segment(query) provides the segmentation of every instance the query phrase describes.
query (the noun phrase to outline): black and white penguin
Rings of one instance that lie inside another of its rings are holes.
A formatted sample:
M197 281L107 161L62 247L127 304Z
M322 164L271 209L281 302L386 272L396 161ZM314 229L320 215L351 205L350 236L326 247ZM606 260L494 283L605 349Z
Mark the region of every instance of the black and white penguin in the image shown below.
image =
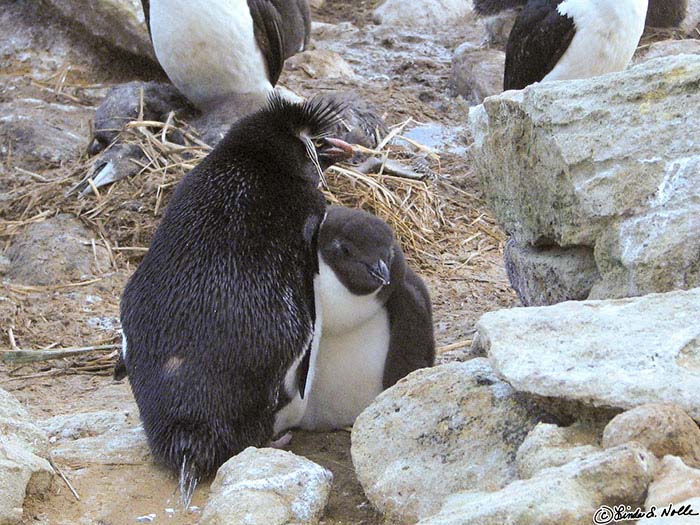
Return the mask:
M315 285L323 317L323 327L313 383L305 413L300 426L309 430L324 430L351 426L361 411L369 405L378 394L414 370L434 365L435 351L430 297L424 282L408 265L390 227L382 220L361 210L338 207L330 207L319 234L319 257L320 275Z
M286 59L304 49L310 37L311 16L307 0L141 0L157 59L173 83L197 108L206 109L240 98L259 99L262 104L277 82Z
M629 63L637 47L643 31L648 1L644 0L529 0L518 16L507 43L504 82L504 90L521 89L532 83L545 81L588 78L624 69Z
M318 228L325 214L325 199L317 187L323 169L352 155L349 144L323 135L335 124L340 108L327 102L311 100L301 105L289 102L274 94L265 108L235 123L217 147L180 182L155 233L148 252L126 286L120 307L124 341L122 357L154 458L180 474L182 498L187 502L198 479L213 475L222 463L248 446L266 446L274 436L300 422L311 385L321 319L314 295L314 279L318 274L317 242Z

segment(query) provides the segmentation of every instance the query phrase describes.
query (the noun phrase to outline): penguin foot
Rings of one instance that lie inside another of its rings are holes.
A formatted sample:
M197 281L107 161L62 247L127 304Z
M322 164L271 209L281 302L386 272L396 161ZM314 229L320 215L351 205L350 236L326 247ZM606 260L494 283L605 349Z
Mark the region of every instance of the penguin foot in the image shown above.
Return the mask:
M287 446L291 443L292 439L292 432L287 432L277 439L273 441L271 441L269 445L271 448L275 448L280 449Z

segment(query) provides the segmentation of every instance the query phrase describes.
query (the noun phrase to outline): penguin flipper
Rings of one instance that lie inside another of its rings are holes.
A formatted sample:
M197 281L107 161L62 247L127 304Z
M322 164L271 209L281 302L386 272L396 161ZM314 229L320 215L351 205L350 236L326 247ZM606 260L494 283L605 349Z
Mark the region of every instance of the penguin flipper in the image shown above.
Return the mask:
M506 58L504 76L504 90L522 89L528 85L542 80L556 65L570 45L576 31L573 19L558 12L557 8L562 0L536 0L530 2L517 18L509 37L506 49Z
M405 281L402 286L394 291L386 303L390 325L390 342L383 375L383 389L388 388L413 371L422 368L433 366L435 361L435 345L432 321L432 310L428 290L420 277L408 267L406 267Z
M263 54L267 65L269 83L274 86L277 82L282 71L285 59L284 56L285 42L283 33L281 29L283 22L279 12L273 4L268 0L247 0L254 25L254 33L257 44Z

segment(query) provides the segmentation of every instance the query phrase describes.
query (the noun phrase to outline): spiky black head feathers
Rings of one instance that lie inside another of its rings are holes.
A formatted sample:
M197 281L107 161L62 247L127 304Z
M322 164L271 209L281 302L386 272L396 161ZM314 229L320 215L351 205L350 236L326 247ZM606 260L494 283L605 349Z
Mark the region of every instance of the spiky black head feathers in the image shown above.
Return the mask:
M329 97L315 96L302 103L293 102L287 99L276 91L269 96L267 105L259 111L272 121L283 123L288 126L290 131L295 134L304 134L310 138L315 139L326 136L339 122L346 105L339 101Z

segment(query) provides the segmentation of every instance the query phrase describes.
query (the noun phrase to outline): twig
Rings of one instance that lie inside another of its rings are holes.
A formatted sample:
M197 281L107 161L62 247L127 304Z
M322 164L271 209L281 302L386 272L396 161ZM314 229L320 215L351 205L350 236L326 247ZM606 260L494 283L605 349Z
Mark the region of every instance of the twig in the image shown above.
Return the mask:
M16 350L4 352L1 355L0 360L6 363L29 363L39 361L44 361L69 357L80 355L94 351L114 350L122 346L118 344L105 345L85 347L70 348L51 350Z
M468 339L458 342L454 343L440 347L436 350L436 354L441 354L450 351L466 347L471 345L473 341L472 339Z
M48 459L51 466L55 472L59 475L71 492L77 501L81 501L79 494L67 478L54 462L50 454Z

